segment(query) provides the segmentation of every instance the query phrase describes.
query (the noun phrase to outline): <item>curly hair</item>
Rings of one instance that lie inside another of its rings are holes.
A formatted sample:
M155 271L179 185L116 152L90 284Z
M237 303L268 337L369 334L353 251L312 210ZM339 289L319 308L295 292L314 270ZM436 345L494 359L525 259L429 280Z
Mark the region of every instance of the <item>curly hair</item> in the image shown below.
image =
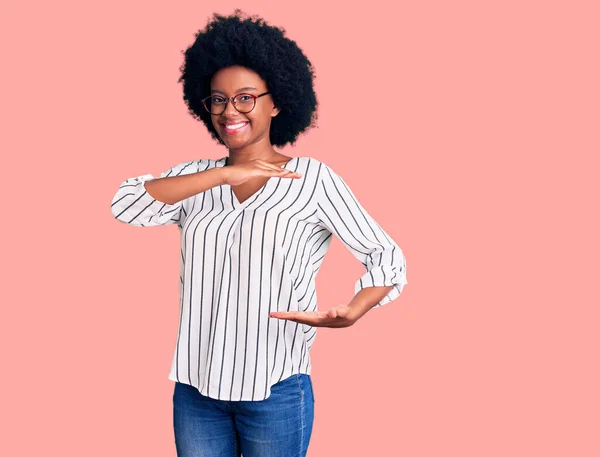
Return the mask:
M311 63L294 41L284 36L285 32L283 28L267 25L264 20L256 16L245 17L240 9L236 9L232 16L224 16L214 13L205 29L196 32L194 43L184 51L185 60L180 68L181 76L177 82L183 82L183 97L191 115L205 124L212 137L220 143L224 144L213 125L210 114L204 109L201 100L210 94L212 76L222 68L237 65L251 69L265 81L275 104L281 112L271 120L270 137L271 145L282 146L288 143L293 145L300 134L309 128L316 126L317 112L317 100L313 85L315 73Z

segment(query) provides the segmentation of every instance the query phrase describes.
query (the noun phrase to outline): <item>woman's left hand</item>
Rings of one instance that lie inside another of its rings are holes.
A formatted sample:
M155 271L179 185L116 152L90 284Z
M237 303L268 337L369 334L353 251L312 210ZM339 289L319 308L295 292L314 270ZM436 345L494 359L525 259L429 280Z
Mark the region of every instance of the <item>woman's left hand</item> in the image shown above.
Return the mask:
M296 322L317 327L324 327L337 328L348 327L354 324L358 319L355 310L348 305L338 305L325 312L302 312L298 311L284 312L271 312L268 316L277 318L290 320Z

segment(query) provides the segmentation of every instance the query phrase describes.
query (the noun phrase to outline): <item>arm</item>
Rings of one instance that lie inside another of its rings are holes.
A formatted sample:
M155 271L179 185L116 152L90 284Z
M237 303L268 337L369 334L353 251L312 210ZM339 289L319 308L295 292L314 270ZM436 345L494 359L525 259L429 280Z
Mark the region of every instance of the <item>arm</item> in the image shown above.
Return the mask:
M365 314L371 309L380 303L394 288L394 286L376 286L372 287L367 287L360 290L353 298L348 305L352 311L351 312L353 320L357 320Z
M407 283L406 274L406 260L400 248L362 206L344 180L327 165L321 164L317 193L318 197L317 212L321 225L337 236L351 253L362 263L366 271L355 283L354 291L356 295L349 305L358 311L358 318L372 308L379 307L397 298Z
M121 222L136 226L152 226L174 224L180 220L180 214L184 200L223 183L220 168L200 169L203 161L191 161L176 165L165 171L157 178L150 174L130 178L121 183L112 201L111 210L114 217Z

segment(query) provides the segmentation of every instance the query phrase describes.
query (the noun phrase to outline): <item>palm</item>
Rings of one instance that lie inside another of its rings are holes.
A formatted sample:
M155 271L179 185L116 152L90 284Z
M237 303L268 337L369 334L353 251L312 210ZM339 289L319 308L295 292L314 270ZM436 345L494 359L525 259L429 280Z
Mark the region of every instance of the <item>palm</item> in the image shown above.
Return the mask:
M342 304L334 307L327 311L307 312L296 311L284 312L271 312L268 316L288 320L317 327L325 327L338 328L347 327L353 325L355 321L351 306Z

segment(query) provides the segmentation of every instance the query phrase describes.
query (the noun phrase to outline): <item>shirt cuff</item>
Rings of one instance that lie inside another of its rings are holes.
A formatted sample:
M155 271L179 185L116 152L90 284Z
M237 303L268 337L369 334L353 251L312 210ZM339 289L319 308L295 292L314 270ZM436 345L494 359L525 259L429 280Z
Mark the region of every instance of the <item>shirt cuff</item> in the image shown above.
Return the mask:
M358 279L355 285L355 294L367 287L394 286L394 288L381 300L372 308L374 308L382 306L398 298L404 287L407 283L405 271L401 271L400 267L388 265L381 266L378 266L371 269Z

